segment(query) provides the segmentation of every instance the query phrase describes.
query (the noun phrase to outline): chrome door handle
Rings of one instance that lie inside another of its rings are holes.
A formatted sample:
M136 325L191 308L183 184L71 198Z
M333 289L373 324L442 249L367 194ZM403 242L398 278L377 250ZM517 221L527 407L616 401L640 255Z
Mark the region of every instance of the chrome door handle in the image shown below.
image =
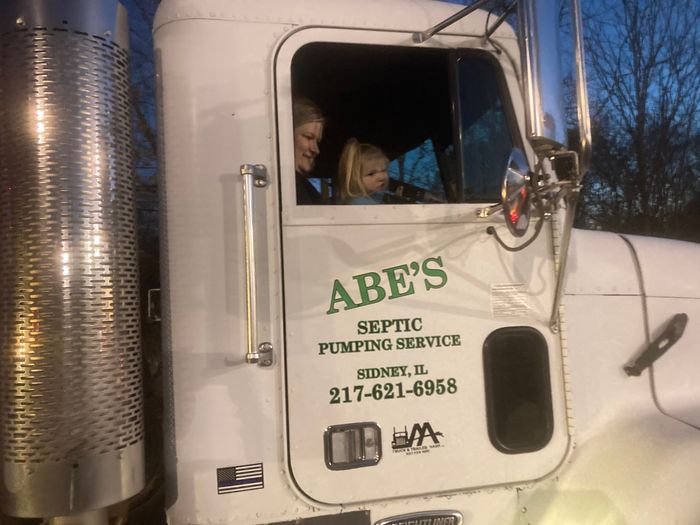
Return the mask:
M240 173L243 178L243 203L246 282L247 337L247 345L246 362L252 364L256 363L260 366L271 366L273 362L272 344L268 342L257 344L257 295L256 262L254 219L254 189L266 187L268 183L267 171L265 166L260 164L245 164L240 166Z

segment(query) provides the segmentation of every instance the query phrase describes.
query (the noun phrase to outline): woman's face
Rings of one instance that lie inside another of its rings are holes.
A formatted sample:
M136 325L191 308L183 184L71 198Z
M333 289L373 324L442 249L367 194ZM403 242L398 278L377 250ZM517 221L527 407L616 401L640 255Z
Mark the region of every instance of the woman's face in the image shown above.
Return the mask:
M375 157L362 162L362 184L365 190L369 194L384 191L388 188L389 178L387 170L387 163L386 159L379 157Z
M310 122L297 126L294 130L294 139L295 169L297 173L308 175L312 170L315 164L315 159L319 153L319 144L322 139L323 129L323 122Z

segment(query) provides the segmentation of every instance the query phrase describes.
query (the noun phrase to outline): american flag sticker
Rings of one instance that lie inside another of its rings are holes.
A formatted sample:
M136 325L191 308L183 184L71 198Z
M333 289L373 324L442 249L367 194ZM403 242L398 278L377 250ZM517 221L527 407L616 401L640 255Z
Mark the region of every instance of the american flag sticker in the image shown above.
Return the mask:
M217 494L223 494L253 490L264 488L263 463L251 464L217 469Z

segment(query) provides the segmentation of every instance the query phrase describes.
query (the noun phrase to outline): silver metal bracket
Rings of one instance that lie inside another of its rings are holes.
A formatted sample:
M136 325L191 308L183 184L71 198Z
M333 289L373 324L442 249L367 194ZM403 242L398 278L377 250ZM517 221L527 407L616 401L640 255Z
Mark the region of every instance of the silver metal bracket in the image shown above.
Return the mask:
M248 353L246 356L246 362L250 364L257 364L261 367L267 367L272 366L274 359L273 346L270 342L259 343L256 352Z
M477 218L484 219L488 218L499 212L503 209L503 205L499 203L500 204L495 204L484 208L480 208L476 210L476 214Z
M252 175L253 179L253 185L258 188L262 188L267 186L269 181L268 180L267 170L265 166L261 164L243 164L241 168L240 174L243 176L247 176Z
M560 244L559 258L557 270L557 276L549 325L552 333L558 333L560 330L559 305L564 292L566 269L569 252L569 246L571 238L579 194L580 186L576 185L569 192L567 196L567 207Z
M273 345L268 342L263 342L258 347L258 352L259 356L258 365L262 367L268 367L272 365L274 358L273 349Z
M152 288L147 290L147 317L150 322L161 322L161 288Z
M477 0L473 5L468 6L441 22L422 32L416 32L412 34L412 39L414 43L422 43L428 40L437 33L466 16L475 11L483 5L491 1L492 0Z

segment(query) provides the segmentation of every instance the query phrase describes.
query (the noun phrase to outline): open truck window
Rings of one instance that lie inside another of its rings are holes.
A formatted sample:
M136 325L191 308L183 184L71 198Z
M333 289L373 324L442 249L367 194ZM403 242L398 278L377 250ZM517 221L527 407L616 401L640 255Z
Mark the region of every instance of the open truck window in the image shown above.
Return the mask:
M483 202L497 202L509 152L513 146L510 111L503 102L501 76L495 62L485 53L425 48L329 43L312 43L299 48L292 62L292 96L312 99L322 108L326 121L316 165L308 181L319 194L319 201L325 204L340 204L338 166L344 144L352 137L381 148L389 158L389 189L381 195L381 202L396 204Z

